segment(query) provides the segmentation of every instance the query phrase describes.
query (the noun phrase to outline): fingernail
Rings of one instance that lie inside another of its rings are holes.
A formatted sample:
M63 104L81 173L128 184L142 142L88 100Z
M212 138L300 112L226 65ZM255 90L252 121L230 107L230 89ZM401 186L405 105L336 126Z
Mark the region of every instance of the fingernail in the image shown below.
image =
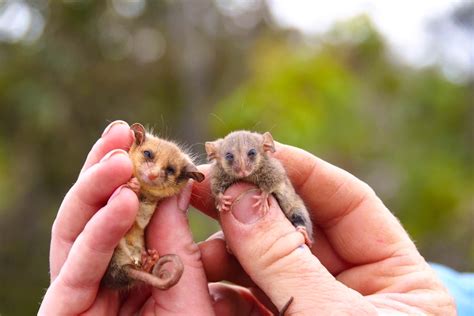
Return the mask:
M206 241L215 240L213 239L218 239L225 240L225 238L223 232L224 231L218 231L207 238Z
M264 214L258 207L254 207L255 200L251 197L255 195L255 189L251 189L239 195L234 201L231 207L231 211L234 217L240 222L244 224L252 224L256 222L264 216Z
M223 296L221 294L217 293L211 293L210 295L212 303L214 304L222 300Z
M108 201L109 202L119 195L122 190L128 186L126 185L122 185L116 189L110 197Z
M114 126L119 125L127 125L128 127L128 123L122 120L116 120L109 124L104 130L101 136L102 137L106 136Z
M129 154L125 151L121 149L114 149L106 154L100 161L101 162L103 162L109 159L113 156L117 154L121 154L129 156L127 155Z

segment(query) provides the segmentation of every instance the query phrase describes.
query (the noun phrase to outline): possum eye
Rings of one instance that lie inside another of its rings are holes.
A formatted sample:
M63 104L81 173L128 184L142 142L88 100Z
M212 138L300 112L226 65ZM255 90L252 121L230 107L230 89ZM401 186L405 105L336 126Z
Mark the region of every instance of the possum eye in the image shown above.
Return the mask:
M143 151L143 153L144 157L151 160L152 158L153 160L153 153L151 151L147 150Z
M232 162L234 159L234 155L231 153L229 152L225 154L225 159L230 162Z
M175 169L173 167L169 166L168 166L165 170L168 175L173 175L175 173Z
M254 158L256 157L257 153L255 149L250 149L247 154L248 157L253 159Z

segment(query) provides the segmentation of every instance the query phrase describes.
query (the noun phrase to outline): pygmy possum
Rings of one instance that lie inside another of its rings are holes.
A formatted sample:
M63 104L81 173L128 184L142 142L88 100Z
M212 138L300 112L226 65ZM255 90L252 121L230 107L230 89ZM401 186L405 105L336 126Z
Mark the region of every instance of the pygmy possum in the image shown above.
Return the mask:
M214 161L211 171L211 189L216 201L216 207L221 212L228 211L232 203L231 197L224 195L225 190L234 183L240 181L252 183L260 189L261 193L254 196L256 201L253 207L258 207L260 211L266 212L269 208L268 199L270 193L274 196L282 210L288 219L304 237L307 244L310 248L313 242L313 228L309 213L303 201L295 191L282 164L269 153L275 153L275 147L272 135L268 132L262 134L246 131L236 131L229 134L224 138L204 143L209 161Z
M133 176L127 185L139 196L139 208L134 224L120 241L113 254L112 258L102 282L104 286L117 289L125 289L133 287L140 281L162 290L168 289L178 282L184 270L183 264L179 256L172 254L159 256L156 250L146 248L144 232L160 200L178 194L190 178L200 182L204 180L204 176L196 167L189 156L177 145L170 141L164 140L146 131L142 124L136 123L131 126L135 139L129 151L129 155L133 165ZM171 269L166 268L171 265Z

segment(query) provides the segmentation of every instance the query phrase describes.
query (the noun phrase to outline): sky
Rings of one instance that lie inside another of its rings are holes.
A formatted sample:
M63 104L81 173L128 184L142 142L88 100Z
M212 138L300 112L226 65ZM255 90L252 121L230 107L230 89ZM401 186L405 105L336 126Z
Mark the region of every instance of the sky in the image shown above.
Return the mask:
M336 23L364 13L369 16L379 31L384 35L393 55L400 60L417 67L422 67L436 63L440 65L444 74L453 81L462 81L474 76L474 38L469 38L472 34L454 32L447 34L434 35L428 28L429 23L435 19L445 15L465 0L417 0L413 1L405 0L394 1L382 0L332 0L328 1L314 0L267 0L270 10L275 22L282 27L288 27L297 29L309 35L316 35L325 33ZM26 42L33 42L40 37L44 26L44 21L40 13L27 5L21 0L13 0L2 9L0 5L0 40L15 42L19 40ZM144 0L109 0L117 11L131 12L137 15L146 10ZM218 5L230 2L244 7L253 5L256 0L215 0ZM136 4L131 6L132 1Z
M268 0L276 22L283 27L295 28L312 35L326 33L336 22L346 20L361 14L365 14L369 16L376 27L384 36L393 54L403 61L418 67L426 66L436 63L440 64L445 75L454 81L463 81L469 76L473 77L474 67L474 38L469 38L472 34L453 33L443 35L430 32L428 26L430 22L448 13L464 1L434 0L417 0L413 1L405 0L394 1L382 0L332 0L328 1L312 0ZM432 50L436 46L436 51Z
M283 26L289 26L297 28L309 33L317 34L327 32L335 22L345 20L364 13L370 17L381 33L385 35L391 45L398 50L403 51L406 58L411 61L415 61L421 55L426 38L425 25L430 19L445 12L454 5L448 1L442 0L391 1L361 0L333 0L329 1L307 0L270 0L271 7L277 21Z

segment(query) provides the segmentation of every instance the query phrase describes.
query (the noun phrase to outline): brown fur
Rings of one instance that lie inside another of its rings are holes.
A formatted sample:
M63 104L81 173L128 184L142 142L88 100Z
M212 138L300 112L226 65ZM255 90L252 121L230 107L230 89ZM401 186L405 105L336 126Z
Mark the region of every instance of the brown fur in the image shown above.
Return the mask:
M290 181L282 164L276 159L270 156L267 152L274 152L275 150L273 139L269 132L262 134L245 131L237 131L231 133L224 138L211 142L206 143L206 150L209 160L214 160L211 173L211 191L215 197L222 196L225 190L232 184L238 181L250 182L258 187L264 192L274 195L286 216L295 227L305 227L309 239L308 244L311 245L313 241L313 228L309 213L302 200L295 191ZM255 155L248 155L252 149ZM232 156L234 159L227 159Z
M129 182L131 187L136 191L140 200L140 205L135 222L116 248L103 281L104 286L115 288L127 288L132 286L139 280L161 289L167 289L177 282L183 271L183 267L177 256L170 255L161 257L158 261L152 274L143 270L145 263L141 261L143 253L147 251L144 233L146 227L155 211L158 202L164 198L178 194L191 177L199 182L204 179L204 175L198 171L188 155L183 152L177 145L172 142L161 139L145 131L141 124L136 123L131 126L135 136L135 141L129 151L129 155L133 164L133 172L134 178ZM162 269L164 261L174 263L174 271L170 273L163 273Z

